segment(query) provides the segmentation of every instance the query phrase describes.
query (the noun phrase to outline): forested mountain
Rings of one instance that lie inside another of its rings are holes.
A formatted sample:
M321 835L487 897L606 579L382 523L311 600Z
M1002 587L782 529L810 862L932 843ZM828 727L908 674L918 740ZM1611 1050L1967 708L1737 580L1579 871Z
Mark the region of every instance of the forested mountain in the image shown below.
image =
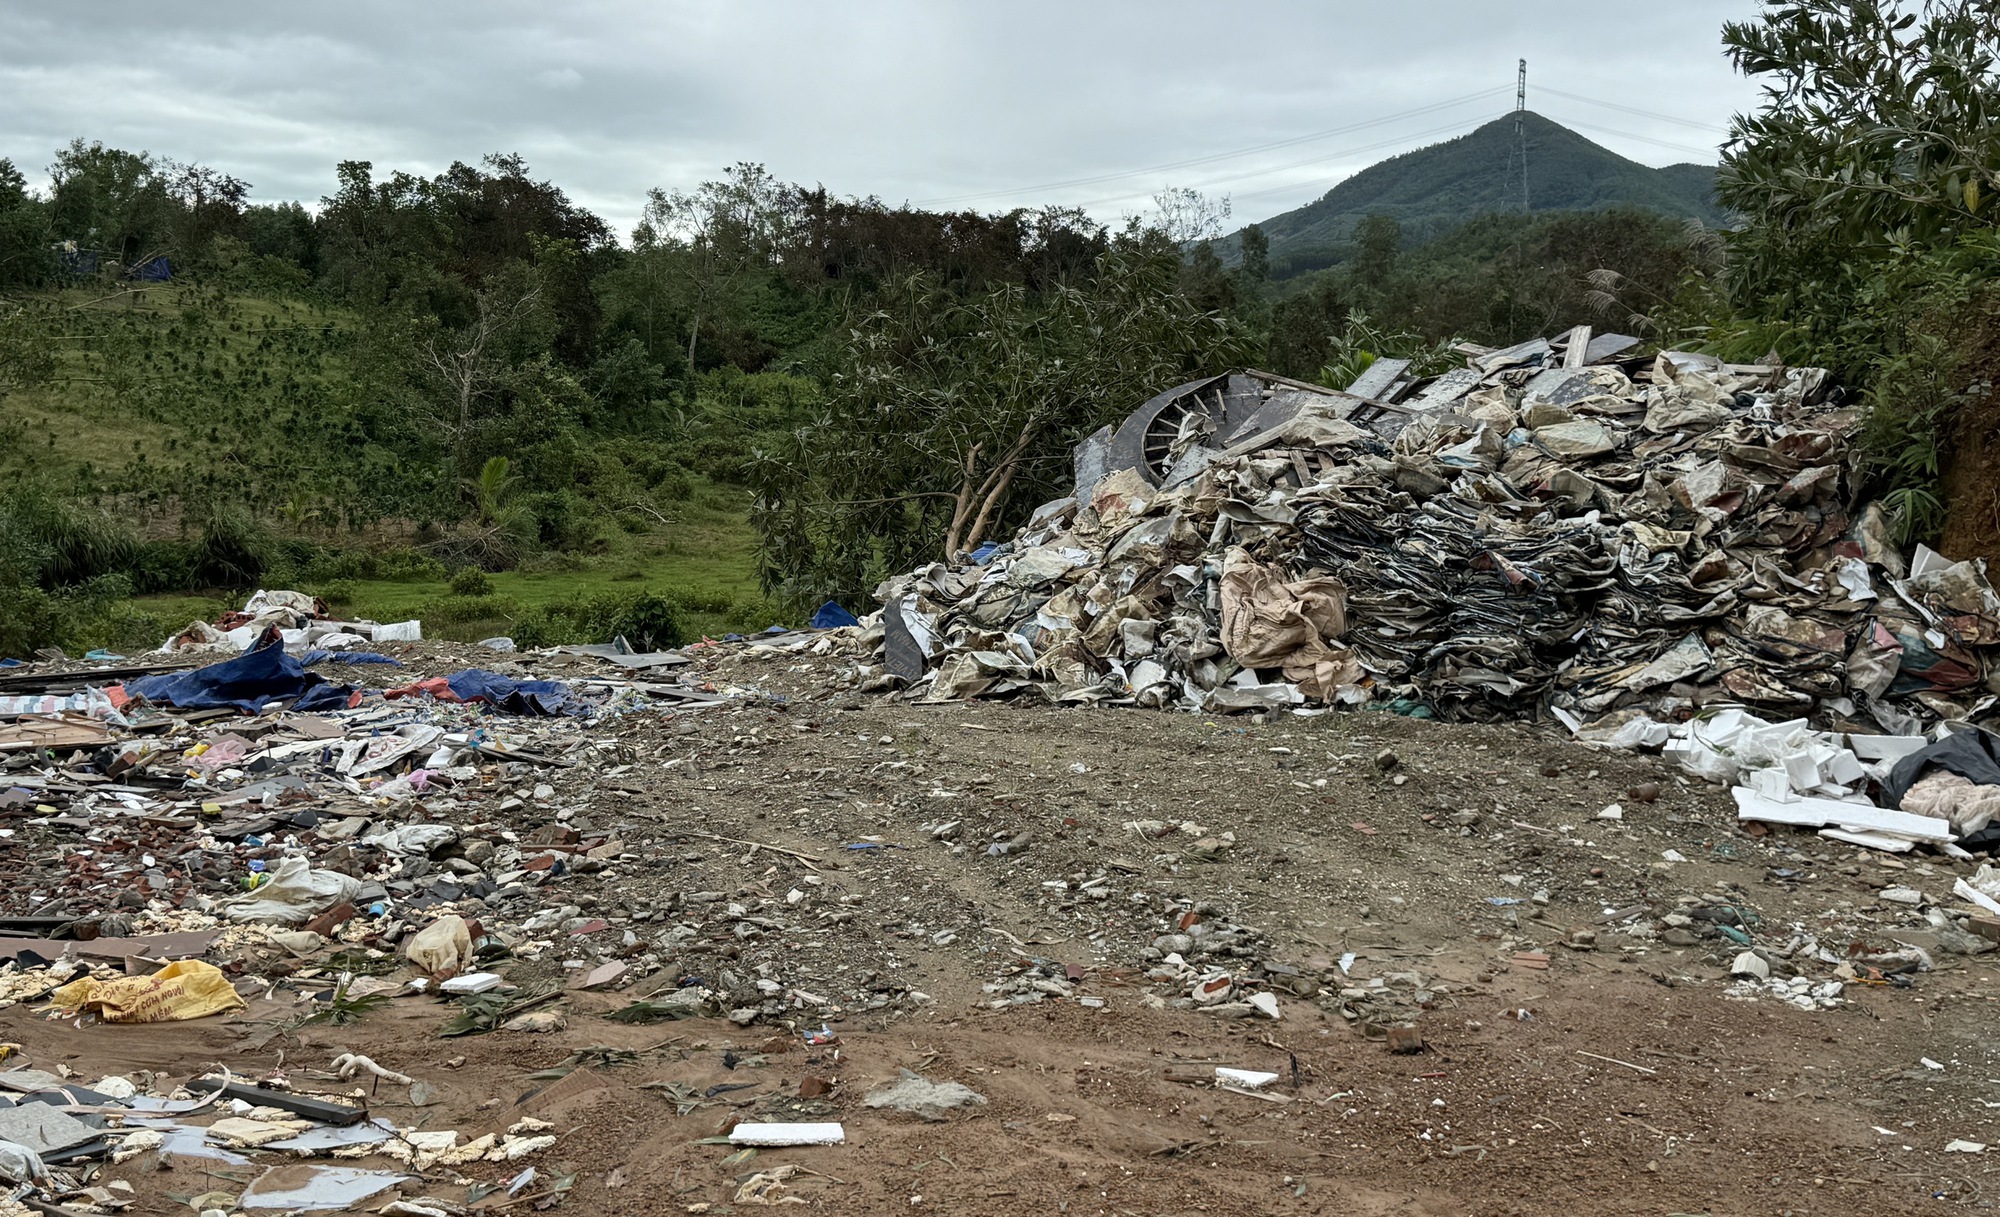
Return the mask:
M1317 201L1260 222L1269 242L1273 277L1283 278L1344 260L1356 225L1368 214L1386 215L1398 220L1406 243L1422 243L1485 214L1522 211L1522 175L1512 114L1457 138L1385 160L1339 183ZM1720 226L1726 217L1713 198L1714 168L1682 163L1657 169L1629 160L1536 113L1525 113L1528 206L1534 211L1586 211L1628 205ZM1234 259L1237 238L1232 236L1224 260Z

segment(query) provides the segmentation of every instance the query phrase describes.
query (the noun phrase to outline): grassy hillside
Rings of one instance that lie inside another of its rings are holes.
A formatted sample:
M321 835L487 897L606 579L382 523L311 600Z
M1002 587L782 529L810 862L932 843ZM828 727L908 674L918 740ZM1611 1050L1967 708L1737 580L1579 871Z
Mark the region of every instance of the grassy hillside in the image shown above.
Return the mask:
M1521 183L1512 115L1454 139L1383 161L1338 184L1318 201L1263 221L1275 277L1284 278L1341 261L1356 223L1368 214L1382 213L1399 220L1406 244L1419 244L1459 227L1482 214L1521 211ZM1525 114L1529 198L1534 211L1582 211L1633 205L1675 217L1693 217L1717 225L1725 218L1712 199L1713 168L1687 164L1656 169L1628 160L1533 112Z
M38 373L0 391L0 494L60 495L138 544L111 562L136 598L95 615L92 642L130 648L241 603L241 591L209 588L210 517L221 511L231 520L231 536L263 562L254 583L311 590L348 614L386 620L422 617L436 637L475 638L510 632L524 617L553 605L649 594L678 602L690 630L709 634L761 628L777 619L758 589L749 493L716 473L741 462L757 427L768 427L806 387L776 375L713 374L672 413L678 424L530 441L515 450L516 500L529 508L542 534L513 569L489 574L479 595L465 595L450 578L464 562L448 545L451 514L469 493L423 459L428 425L370 359L371 337L351 313L299 298L165 284L138 291L72 290L35 296L13 320L35 328L21 345L44 358Z

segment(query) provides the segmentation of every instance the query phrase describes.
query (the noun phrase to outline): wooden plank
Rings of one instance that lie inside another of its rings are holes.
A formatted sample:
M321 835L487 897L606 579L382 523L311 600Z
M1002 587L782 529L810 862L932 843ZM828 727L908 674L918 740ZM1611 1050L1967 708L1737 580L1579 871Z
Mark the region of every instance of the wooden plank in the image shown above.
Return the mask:
M63 672L0 672L0 693L53 692L60 686L82 686L86 684L101 687L133 677L194 668L231 658L227 655L209 654L201 657L166 660L154 663L132 664L115 667Z
M1246 368L1245 375L1258 379L1292 388L1327 396L1342 396L1341 392L1324 386L1272 373Z
M102 723L52 718L30 718L0 727L0 753L90 747L107 743L111 737L108 730Z

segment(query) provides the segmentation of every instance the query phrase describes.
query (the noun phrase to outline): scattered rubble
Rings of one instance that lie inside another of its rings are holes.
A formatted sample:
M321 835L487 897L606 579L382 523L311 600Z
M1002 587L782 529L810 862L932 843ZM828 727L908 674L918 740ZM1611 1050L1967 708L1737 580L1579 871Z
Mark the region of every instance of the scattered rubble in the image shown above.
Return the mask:
M2000 931L2000 872L1982 865L2000 808L2000 762L1969 684L1942 701L1902 663L1880 691L1856 684L1853 647L1923 606L1943 620L1968 594L1893 568L1868 513L1844 517L1843 409L1815 374L1617 359L1618 348L1573 336L1437 383L1343 395L1260 377L1218 379L1141 412L1136 465L1088 470L1089 492L967 563L893 581L880 616L648 656L615 644L540 651L362 637L383 662L336 663L316 607L266 593L247 646L9 667L1 684L0 798L0 1017L13 1020L0 1053L0 1117L0 1173L21 1197L86 1212L135 1207L168 1171L198 1212L355 1209L426 1216L501 1207L607 1212L820 1203L981 1211L1042 1185L1019 1148L1047 1138L1109 1195L1141 1176L1156 1190L1107 1203L1152 1212L1184 1204L1184 1156L1249 1211L1312 1211L1342 1202L1306 1186L1330 1150L1393 1175L1419 1153L1444 1186L1546 1195L1545 1161L1653 1161L1721 1206L1774 1208L1779 1184L1693 1173L1707 1154L1790 1145L1792 1174L1850 1179L1864 1155L1817 1123L1797 1136L1745 1116L1745 1102L1828 1101L1928 1153L1979 1128L1973 1076L1933 1028L1977 1025ZM1956 1107L1885 1091L1860 1061L1906 1069L1922 1050ZM1836 662L1778 633L1767 609L1842 635ZM1200 708L1200 716L1138 719L1082 712L1094 705ZM1913 1197L1909 1156L1874 1184ZM134 1068L141 1041L177 1068ZM1688 508L1707 477L1727 492Z

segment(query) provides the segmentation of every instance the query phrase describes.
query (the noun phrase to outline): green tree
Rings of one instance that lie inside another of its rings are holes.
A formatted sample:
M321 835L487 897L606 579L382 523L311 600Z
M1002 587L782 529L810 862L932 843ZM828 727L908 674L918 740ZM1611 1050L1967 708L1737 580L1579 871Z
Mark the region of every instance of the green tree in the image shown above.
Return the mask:
M1402 237L1401 226L1394 217L1383 213L1370 213L1357 224L1353 237L1354 253L1350 263L1351 273L1355 282L1369 292L1380 293L1385 289L1396 268Z
M635 259L648 268L631 285L658 295L634 302L655 318L671 298L686 319L686 366L691 375L696 369L696 346L704 324L719 330L739 321L754 287L769 270L777 246L785 190L762 166L745 162L732 167L722 180L705 182L692 193L653 188L633 238Z
M174 202L159 166L150 155L111 148L77 139L59 152L49 170L52 181L51 221L57 237L130 265L166 251L174 225Z
M42 285L54 275L55 265L51 249L53 237L46 205L27 189L25 178L10 159L0 158L0 289Z
M1241 231L1242 275L1246 282L1252 285L1262 285L1269 277L1270 270L1269 253L1270 245L1269 238L1260 225L1250 224Z
M1739 299L1782 306L1851 276L1866 255L1933 247L1994 224L2000 213L2000 89L2000 16L1991 0L1935 0L1915 6L1895 0L1787 0L1767 4L1757 18L1724 26L1724 43L1740 71L1765 79L1763 107L1736 120L1716 184L1719 200L1750 220L1732 241L1732 279Z
M1320 274L1309 288L1286 296L1273 305L1265 364L1280 374L1301 378L1313 377L1330 358L1334 335L1341 332L1351 307L1335 274Z
M1124 243L1103 256L1090 282L1056 289L1038 303L1013 285L971 298L958 297L929 275L914 275L892 286L875 310L853 321L829 373L826 413L752 467L766 589L800 604L834 595L857 596L873 579L931 556L977 546L1009 523L1014 503L1052 497L1063 486L1074 441L1166 386L1241 361L1248 336L1221 315L1203 312L1173 288L1181 266L1173 251Z

